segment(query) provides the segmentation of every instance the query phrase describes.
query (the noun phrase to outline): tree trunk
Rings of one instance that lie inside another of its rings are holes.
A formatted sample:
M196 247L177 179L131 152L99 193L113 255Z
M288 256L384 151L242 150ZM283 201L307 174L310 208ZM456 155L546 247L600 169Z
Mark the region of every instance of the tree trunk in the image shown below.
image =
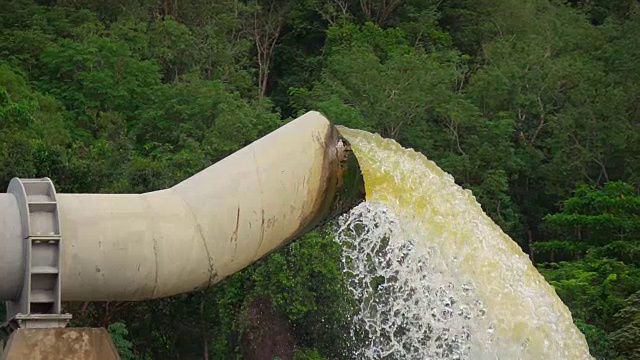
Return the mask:
M269 3L256 4L256 8L254 12L253 26L252 30L257 53L258 69L258 77L259 97L262 98L266 96L272 60L276 44L279 39L280 33L285 20L285 15L287 11L286 5L278 4L274 1Z
M528 232L528 239L529 255L531 262L535 265L534 249L533 244L533 237L531 229L529 229Z

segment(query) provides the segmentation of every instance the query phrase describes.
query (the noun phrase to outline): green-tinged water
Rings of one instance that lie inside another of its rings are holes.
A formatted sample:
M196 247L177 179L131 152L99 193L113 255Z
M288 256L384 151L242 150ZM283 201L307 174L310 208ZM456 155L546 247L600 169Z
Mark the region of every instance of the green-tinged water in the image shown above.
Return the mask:
M341 218L338 239L344 246L344 266L351 276L349 288L361 306L353 324L354 359L555 359L591 359L585 339L573 323L570 312L515 242L506 235L483 211L471 192L456 185L454 179L421 154L401 147L395 142L363 131L340 129L341 133L350 141L364 175L368 200Z

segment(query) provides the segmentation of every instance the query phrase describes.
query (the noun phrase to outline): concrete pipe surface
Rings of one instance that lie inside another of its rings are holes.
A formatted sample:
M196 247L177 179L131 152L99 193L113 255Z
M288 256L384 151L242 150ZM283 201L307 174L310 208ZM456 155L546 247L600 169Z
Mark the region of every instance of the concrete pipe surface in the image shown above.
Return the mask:
M164 297L196 290L212 285L246 267L311 229L324 220L348 210L364 199L364 186L359 167L348 144L329 121L317 112L310 112L291 122L171 188L143 194L57 194L61 239L61 292L63 301L133 301ZM11 194L1 194L0 203L0 300L11 300L19 295L25 266L22 251L18 206Z

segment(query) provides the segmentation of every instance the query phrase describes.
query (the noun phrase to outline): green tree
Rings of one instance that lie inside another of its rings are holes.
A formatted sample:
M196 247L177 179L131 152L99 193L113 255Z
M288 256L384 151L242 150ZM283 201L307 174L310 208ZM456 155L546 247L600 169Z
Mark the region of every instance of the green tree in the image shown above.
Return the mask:
M145 149L154 150L158 146L171 146L173 151L179 150L190 141L197 142L209 161L215 161L273 130L282 124L276 114L270 112L270 105L268 101L247 102L236 93L230 93L221 81L189 80L177 84L165 85L155 88L154 99L144 111L139 112L138 125L132 128L132 132L136 138L136 143L141 144ZM195 172L196 168L184 169Z
M640 338L640 290L625 300L624 307L614 316L614 320L617 330L613 332L609 335L611 341L614 345L620 355L630 360L635 360L640 359L640 345L638 341Z
M609 358L617 348L607 335L616 330L612 320L614 315L624 307L624 299L640 287L640 270L634 267L615 260L599 259L591 256L582 260L541 265L539 270L556 290L561 299L569 308L580 330L584 332L591 351L594 356L605 359Z
M621 182L610 182L601 188L583 185L578 187L572 197L564 201L561 212L545 217L545 229L554 235L554 240L536 243L537 259L551 261L540 265L540 271L555 288L560 297L570 309L580 329L585 333L592 353L599 358L614 358L615 353L626 357L635 351L632 345L637 342L634 319L634 297L640 287L640 269L638 259L640 220L640 198L633 187Z
M544 215L555 210L556 203L568 196L577 183L602 184L611 179L628 179L626 165L635 148L637 132L633 130L633 123L627 113L626 97L620 83L610 80L605 61L599 55L606 47L607 40L603 31L591 25L580 12L562 6L546 4L536 8L537 16L533 27L523 21L526 31L514 30L514 37L500 37L484 46L485 65L481 67L471 76L466 92L485 118L507 118L513 125L510 141L514 148L512 166L503 168L509 183L509 193L522 217L522 229L517 238L525 240L530 251L534 242L541 237L537 229Z
M56 175L64 182L67 166L66 160L67 156L66 147L70 140L69 134L66 128L67 122L62 110L55 100L32 90L28 85L25 79L16 71L4 64L0 64L0 181L5 189L12 177L33 177L45 175Z
M136 358L132 350L132 343L127 339L128 331L124 323L117 322L111 324L107 329L118 352L122 360L135 360Z
M159 69L154 63L137 59L128 48L126 43L97 36L86 39L83 43L64 39L47 48L40 57L39 82L44 90L52 94L64 104L66 108L74 112L80 125L96 135L100 132L99 121L102 114L114 112L122 115L125 119L132 120L136 112L149 102L151 94L149 90L159 84Z
M574 196L564 201L561 213L545 216L545 228L559 240L535 243L536 250L553 262L556 259L572 260L580 257L589 251L603 257L615 258L629 264L640 265L640 197L632 186L621 182L609 182L602 189L584 185L577 187Z

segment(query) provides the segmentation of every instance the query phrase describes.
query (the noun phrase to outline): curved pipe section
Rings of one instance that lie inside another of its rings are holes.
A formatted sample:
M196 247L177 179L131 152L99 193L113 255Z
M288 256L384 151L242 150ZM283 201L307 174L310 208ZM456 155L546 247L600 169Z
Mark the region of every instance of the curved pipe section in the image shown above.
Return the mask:
M0 194L0 300L9 300L17 297L21 289L24 278L24 262L21 217L18 203L16 198L10 194Z
M313 228L323 221L348 210L364 199L364 187L360 170L348 144L326 118L316 112L310 112L169 189L142 194L57 194L61 239L62 301L133 301L164 297L192 291L210 286L244 268ZM0 300L12 300L19 295L25 265L22 254L20 216L12 194L1 194L0 199L0 290Z

